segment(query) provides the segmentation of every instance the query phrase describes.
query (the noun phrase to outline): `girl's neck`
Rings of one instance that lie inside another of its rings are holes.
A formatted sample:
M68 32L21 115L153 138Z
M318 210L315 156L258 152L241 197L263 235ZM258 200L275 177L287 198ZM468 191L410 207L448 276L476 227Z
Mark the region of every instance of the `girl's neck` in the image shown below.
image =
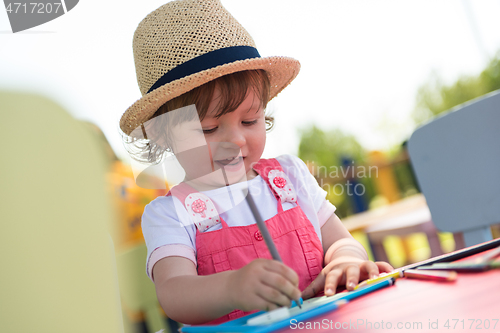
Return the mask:
M213 181L207 181L201 178L189 180L190 179L184 179L183 183L184 182L198 191L205 191L214 190L223 187L252 180L258 176L258 173L254 169L251 169L246 173L246 177L243 177L239 180L228 184L221 178L219 182Z

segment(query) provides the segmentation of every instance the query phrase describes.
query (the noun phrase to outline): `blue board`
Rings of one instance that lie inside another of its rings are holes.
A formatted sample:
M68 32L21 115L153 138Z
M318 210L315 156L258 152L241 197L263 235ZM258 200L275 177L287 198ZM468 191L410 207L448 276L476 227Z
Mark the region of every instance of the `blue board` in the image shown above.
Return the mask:
M180 331L188 333L209 332L253 332L257 333L272 332L279 329L290 327L292 319L296 323L336 310L341 303L354 299L379 289L393 285L395 281L393 277L379 282L353 291L340 293L333 296L325 297L319 297L311 301L311 304L315 302L319 305L305 307L301 310L295 306L291 309L294 313L291 317L271 323L267 325L248 325L247 320L266 313L262 311L255 313L218 325L211 325L189 326L182 327ZM303 303L308 303L308 300Z

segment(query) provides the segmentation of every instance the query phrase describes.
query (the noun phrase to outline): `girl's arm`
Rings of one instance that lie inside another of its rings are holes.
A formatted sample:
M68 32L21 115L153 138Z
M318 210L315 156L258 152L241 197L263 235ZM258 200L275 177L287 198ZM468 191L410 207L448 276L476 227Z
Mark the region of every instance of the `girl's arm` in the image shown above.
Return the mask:
M333 214L322 227L321 232L323 245L323 249L325 254L324 261L325 266L316 279L303 291L302 296L305 299L312 297L323 287L326 296L335 294L336 289L338 285L346 285L347 290L352 290L357 285L359 281L377 276L381 272L389 272L393 270L392 266L385 262L373 262L368 260L368 256L362 245L354 239L339 219L336 214Z
M198 276L195 265L191 260L181 257L172 256L162 259L156 263L153 269L153 273L157 296L160 303L165 312L171 319L187 324L201 324L218 318L236 309L245 311L258 310L271 310L281 306L289 306L292 299L300 298L300 291L298 287L298 276L293 270L278 261L263 259L256 259L249 264L238 270L228 271L205 276Z

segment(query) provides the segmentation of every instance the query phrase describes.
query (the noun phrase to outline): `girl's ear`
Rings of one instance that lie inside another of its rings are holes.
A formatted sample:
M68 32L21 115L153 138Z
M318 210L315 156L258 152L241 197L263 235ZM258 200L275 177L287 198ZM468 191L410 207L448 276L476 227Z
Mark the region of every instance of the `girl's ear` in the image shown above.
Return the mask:
M169 135L165 135L164 143L165 149L166 152L170 153L174 153L174 149L173 148L174 146L172 141Z

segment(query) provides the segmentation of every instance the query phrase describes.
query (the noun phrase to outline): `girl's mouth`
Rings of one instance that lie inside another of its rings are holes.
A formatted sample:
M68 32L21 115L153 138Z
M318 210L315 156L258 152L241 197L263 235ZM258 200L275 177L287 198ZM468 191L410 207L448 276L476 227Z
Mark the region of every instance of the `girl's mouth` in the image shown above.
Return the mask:
M215 162L223 166L234 166L240 163L243 159L242 155L230 158L221 160L216 160Z

